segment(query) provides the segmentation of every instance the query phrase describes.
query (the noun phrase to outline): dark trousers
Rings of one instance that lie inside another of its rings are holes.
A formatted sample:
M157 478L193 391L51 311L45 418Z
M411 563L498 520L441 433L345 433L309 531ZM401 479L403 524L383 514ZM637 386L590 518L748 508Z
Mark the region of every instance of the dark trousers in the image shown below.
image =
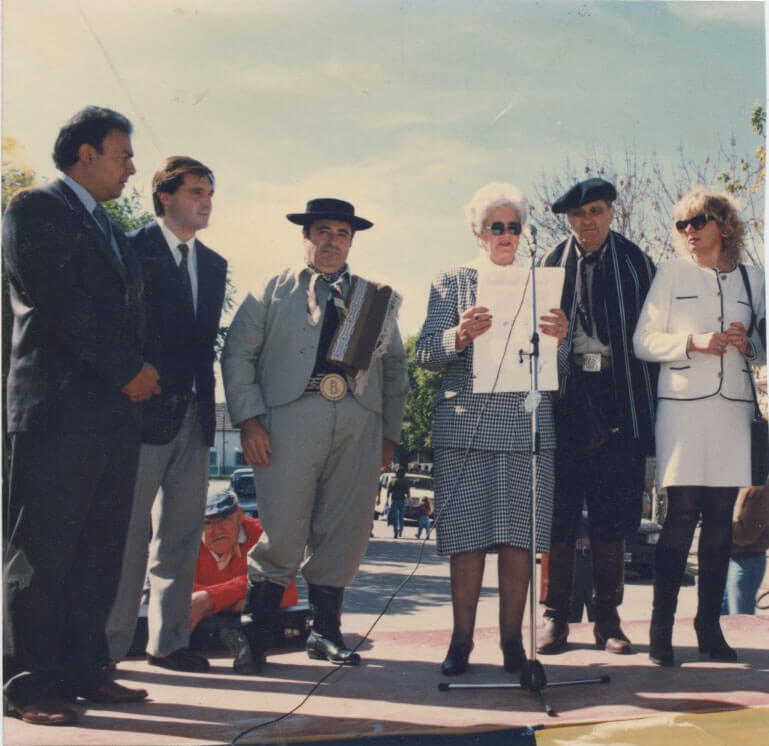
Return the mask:
M8 539L5 551L6 612L5 637L5 693L17 705L91 691L105 683L108 660L105 624L119 578L138 460L138 425L127 416L107 430L83 432L20 432L13 435L8 513Z
M602 446L589 450L580 449L580 433L574 430L580 419L571 416L568 424L560 419L556 411L557 444L555 466L555 492L551 541L573 543L577 537L583 503L588 506L588 534L591 540L618 541L635 532L640 524L645 471L645 449L633 438L615 432ZM585 374L594 406L599 407L606 421L612 425L617 421L611 383L611 373Z

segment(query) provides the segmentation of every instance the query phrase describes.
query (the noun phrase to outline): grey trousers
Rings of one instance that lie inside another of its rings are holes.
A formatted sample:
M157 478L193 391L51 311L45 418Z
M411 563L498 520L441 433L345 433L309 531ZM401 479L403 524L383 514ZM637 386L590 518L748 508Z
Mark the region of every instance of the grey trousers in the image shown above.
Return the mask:
M142 444L130 522L125 547L120 581L106 627L111 660L118 661L125 657L133 638L145 577L149 571L150 595L148 618L149 634L147 652L152 655L165 656L189 643L190 601L197 558L201 539L208 480L209 449L204 440L194 399L188 408L178 433L169 443L162 445Z
M382 448L381 415L364 408L349 394L339 402L329 402L317 394L307 394L292 403L271 409L259 419L270 434L272 453L268 467L253 469L260 517L264 532L249 554L249 576L256 581L264 579L286 586L293 580L300 565L305 579L310 584L344 587L352 582L367 548L378 485Z

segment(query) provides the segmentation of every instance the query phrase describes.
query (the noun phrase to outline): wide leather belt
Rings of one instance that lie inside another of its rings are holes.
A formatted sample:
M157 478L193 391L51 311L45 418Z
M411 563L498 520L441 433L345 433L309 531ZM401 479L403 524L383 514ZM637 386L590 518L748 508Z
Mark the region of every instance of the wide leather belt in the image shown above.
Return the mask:
M348 389L346 380L342 375L335 373L331 373L321 376L317 376L310 378L306 387L304 393L311 394L318 393L327 400L333 402L342 400L346 394Z
M600 372L610 370L612 366L611 362L611 358L599 353L589 353L587 354L574 354L573 359L576 365L585 372Z

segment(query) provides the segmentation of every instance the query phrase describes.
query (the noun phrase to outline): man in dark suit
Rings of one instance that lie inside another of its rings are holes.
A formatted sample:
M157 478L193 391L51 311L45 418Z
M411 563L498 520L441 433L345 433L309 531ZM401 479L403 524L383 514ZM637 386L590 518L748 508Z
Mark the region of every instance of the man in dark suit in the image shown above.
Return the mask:
M89 105L61 128L54 149L54 161L65 177L46 186L19 193L10 203L3 220L3 254L9 281L14 328L7 392L7 415L12 444L5 566L6 586L5 695L18 716L28 722L47 725L69 724L78 717L64 702L81 697L94 702L112 703L144 700L147 692L123 687L108 679L108 652L104 626L117 583L129 516L139 450L139 402L159 392L157 371L143 358L144 334L140 270L133 250L99 203L119 196L132 173L131 123L118 112Z
M149 557L150 597L148 619L149 636L147 647L149 663L176 670L204 673L209 667L207 659L189 650L190 600L206 501L209 455L215 432L214 375L215 346L226 283L226 261L196 238L196 232L208 225L214 190L214 175L208 167L189 157L171 156L153 178L153 203L159 220L128 236L143 268L148 331L145 355L159 371L163 392L144 406L141 439L142 444L133 506L120 583L106 627L113 662L126 656L132 641Z

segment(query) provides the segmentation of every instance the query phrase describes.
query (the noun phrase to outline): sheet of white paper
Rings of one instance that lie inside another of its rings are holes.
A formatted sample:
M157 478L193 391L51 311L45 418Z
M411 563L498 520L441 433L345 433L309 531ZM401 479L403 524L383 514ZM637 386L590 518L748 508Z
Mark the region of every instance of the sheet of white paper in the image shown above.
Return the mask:
M532 291L529 270L507 267L487 267L479 270L476 305L488 308L493 317L491 329L473 341L474 393L530 391L529 357L532 333ZM559 308L564 278L564 268L536 268L536 299L538 316L546 315L550 308ZM538 376L537 386L540 391L556 390L558 386L557 363L557 343L556 338L540 333ZM494 386L499 369L499 379Z

